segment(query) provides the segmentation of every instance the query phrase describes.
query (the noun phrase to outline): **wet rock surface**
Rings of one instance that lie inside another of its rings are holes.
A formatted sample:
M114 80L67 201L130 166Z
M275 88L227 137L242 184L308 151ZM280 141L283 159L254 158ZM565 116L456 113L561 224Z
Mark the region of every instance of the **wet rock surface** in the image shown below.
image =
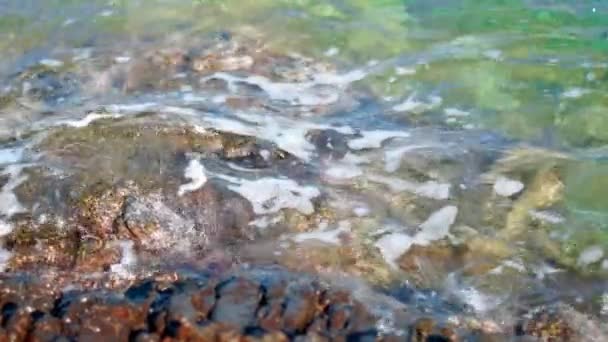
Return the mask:
M375 296L369 292L365 297L358 297L347 289L306 273L292 272L276 266L239 267L226 272L182 270L172 274L161 274L121 283L104 282L90 283L70 276L62 278L36 278L26 275L5 274L0 277L0 305L2 312L0 339L14 341L56 341L60 340L99 341L317 341L506 341L515 336L546 341L575 341L582 337L573 331L564 317L571 317L557 311L533 312L510 331L497 331L483 322L462 324L455 320L448 322L415 315L416 307L402 309L385 304L379 312L369 300ZM389 330L382 321L385 316L397 318Z
M388 340L375 327L376 319L366 308L347 293L332 289L312 276L288 272L283 269L270 267L230 273L223 276L214 276L204 273L192 274L176 281L142 280L123 290L60 290L59 284L46 284L37 282L31 278L3 276L0 280L0 301L3 315L1 335L3 339L18 341L92 340L139 341L231 341L235 339L246 341L283 341L308 339L364 341L370 339Z

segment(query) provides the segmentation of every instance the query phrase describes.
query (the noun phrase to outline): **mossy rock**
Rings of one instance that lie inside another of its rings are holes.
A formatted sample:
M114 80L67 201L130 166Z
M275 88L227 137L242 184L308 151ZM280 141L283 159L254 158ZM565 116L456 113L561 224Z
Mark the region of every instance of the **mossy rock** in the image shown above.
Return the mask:
M111 184L129 180L134 182L144 190L157 189L176 189L183 181L183 171L188 162L189 155L198 155L219 167L225 167L221 161L230 161L247 168L268 169L282 164L286 166L295 159L287 153L278 149L271 144L252 137L210 130L200 133L190 126L157 123L152 116L150 122L143 122L150 114L144 114L140 117L133 120L101 120L83 128L60 128L54 131L37 146L35 150L45 152L45 158L60 165L70 165L69 173L78 174L82 184L94 184L100 181ZM263 159L261 152L264 148L270 152L269 160Z

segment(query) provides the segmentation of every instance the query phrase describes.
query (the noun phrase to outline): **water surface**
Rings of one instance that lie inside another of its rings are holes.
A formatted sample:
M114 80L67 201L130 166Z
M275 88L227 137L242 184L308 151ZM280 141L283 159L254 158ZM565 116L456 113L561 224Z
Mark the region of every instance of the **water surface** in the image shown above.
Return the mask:
M413 301L439 315L465 314L507 324L524 311L564 303L600 322L608 315L607 277L608 273L608 88L608 5L602 1L568 1L514 0L493 1L443 0L324 1L302 0L221 1L207 0L123 1L10 1L0 1L0 186L0 231L4 243L0 259L5 272L29 270L20 258L36 254L21 240L25 231L53 253L69 231L79 231L79 252L89 236L118 251L118 259L100 271L124 278L177 263L213 259L226 243L232 261L278 263L335 277L341 274L359 277L403 301ZM154 229L125 237L117 233L112 202L126 182L139 214L155 216ZM222 198L214 208L215 194L206 194L199 210L170 207L208 184L245 198L253 216L241 216L237 205ZM246 238L217 242L209 231L221 230L226 206L233 226L246 227ZM63 267L57 258L40 258L36 271ZM82 200L92 213L85 225L79 221ZM86 197L99 183L113 194ZM455 306L439 304L430 293L438 293ZM403 295L404 288L420 291L420 296Z

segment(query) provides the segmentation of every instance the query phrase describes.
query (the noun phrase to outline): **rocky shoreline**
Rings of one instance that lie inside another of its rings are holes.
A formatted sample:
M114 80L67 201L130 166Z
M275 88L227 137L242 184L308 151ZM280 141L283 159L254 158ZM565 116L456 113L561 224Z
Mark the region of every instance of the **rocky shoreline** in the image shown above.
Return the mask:
M307 273L293 272L278 266L249 266L236 268L219 274L210 270L178 272L140 279L121 284L89 285L74 283L69 286L66 280L49 282L29 276L7 275L0 276L0 305L2 312L0 341L243 341L485 341L525 341L533 337L546 341L594 340L581 338L571 327L564 314L549 311L537 312L520 321L509 331L495 331L488 323L462 324L454 320L443 322L435 318L420 316L414 307L388 305L374 308L371 299L380 295L371 293L362 296Z

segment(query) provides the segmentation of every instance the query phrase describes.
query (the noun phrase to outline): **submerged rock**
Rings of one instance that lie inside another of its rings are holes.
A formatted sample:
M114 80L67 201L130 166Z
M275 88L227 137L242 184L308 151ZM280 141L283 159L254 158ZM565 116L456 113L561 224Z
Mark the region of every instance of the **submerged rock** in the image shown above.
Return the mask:
M71 168L66 171L80 174L84 183L127 181L133 181L145 189L175 188L182 178L184 171L187 167L187 155L199 156L204 160L210 160L215 165L229 170L229 166L217 162L217 159L247 169L268 169L293 167L298 161L288 153L279 149L271 143L251 137L225 132L210 130L201 130L189 125L166 123L161 114L144 113L143 117L119 120L99 120L81 128L59 128L47 136L36 148L42 155L45 161L65 168L66 164Z
M86 273L110 270L110 265L118 263L124 252L113 243L119 240L132 240L139 250L167 257L180 255L191 256L207 253L212 248L217 248L221 245L236 244L253 236L249 222L254 219L252 206L246 199L220 185L210 182L201 188L179 196L172 194L163 195L159 192L145 192L133 184L122 186L99 183L84 190L80 198L74 199L68 207L66 217L46 214L37 218L25 217L17 221L19 227L7 235L8 248L14 253L9 266L13 271L29 269L38 265L44 265L64 270L74 268Z
M0 304L4 309L5 316L0 334L20 342L28 337L42 341L64 338L82 340L151 340L176 341L194 340L231 341L237 338L243 341L286 341L300 338L349 339L365 336L386 339L376 328L376 318L368 308L347 293L332 289L326 284L308 275L288 272L279 268L254 268L217 277L203 273L187 275L176 281L141 280L124 290L78 291L61 290L62 284L43 285L30 278L21 279L4 276L0 280Z
M519 324L516 328L516 333L519 335L524 335L533 336L543 341L573 341L577 339L576 334L573 328L565 318L557 312L547 311L538 311L540 312L533 313L530 318L519 323Z

